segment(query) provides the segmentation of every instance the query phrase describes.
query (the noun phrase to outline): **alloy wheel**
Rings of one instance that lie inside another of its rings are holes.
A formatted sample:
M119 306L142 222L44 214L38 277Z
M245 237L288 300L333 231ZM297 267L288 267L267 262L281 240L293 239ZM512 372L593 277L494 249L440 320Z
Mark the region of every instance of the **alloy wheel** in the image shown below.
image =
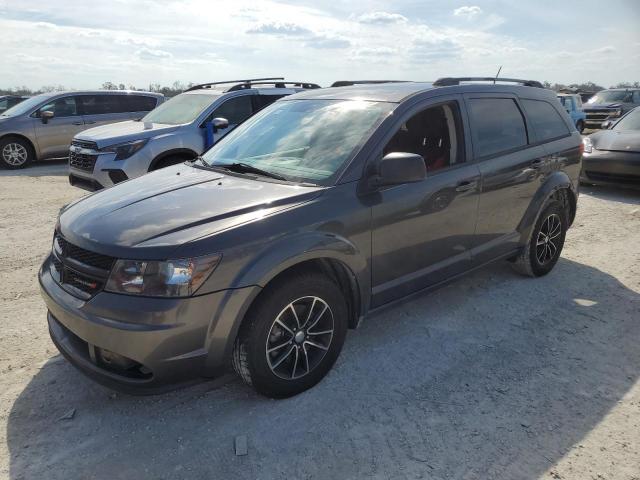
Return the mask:
M21 166L27 161L28 155L27 149L22 145L18 143L9 143L4 146L2 151L2 155L3 159L8 165L15 166Z
M330 306L322 299L315 296L305 296L297 299L288 304L279 314L273 322L268 334L266 344L266 359L272 373L282 379L293 380L306 376L316 368L325 356L330 347L334 331L334 318Z
M546 218L543 222L538 233L536 244L536 257L540 265L545 265L553 260L560 246L562 230L562 224L559 214L553 213Z

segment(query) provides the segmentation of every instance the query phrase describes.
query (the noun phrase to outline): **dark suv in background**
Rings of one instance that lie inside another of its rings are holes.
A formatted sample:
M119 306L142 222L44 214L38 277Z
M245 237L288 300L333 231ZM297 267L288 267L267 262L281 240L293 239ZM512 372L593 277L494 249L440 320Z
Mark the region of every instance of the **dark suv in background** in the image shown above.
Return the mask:
M266 396L281 397L297 394L322 380L338 357L348 328L354 328L367 313L417 292L430 290L489 262L506 258L523 274L536 277L549 273L559 259L567 230L575 217L582 149L581 136L553 93L536 82L512 80L508 84L485 84L495 79L445 78L432 84L407 82L319 89L284 97L247 120L194 162L168 167L84 198L62 209L53 237L53 248L38 274L47 309L50 334L58 349L77 367L103 384L133 392L154 392L196 377L215 376L231 364L245 381Z
M599 91L589 99L587 103L583 105L583 109L586 114L585 128L590 129L598 129L602 128L602 123L606 120L611 120L615 121L634 108L640 105L640 88L617 88Z

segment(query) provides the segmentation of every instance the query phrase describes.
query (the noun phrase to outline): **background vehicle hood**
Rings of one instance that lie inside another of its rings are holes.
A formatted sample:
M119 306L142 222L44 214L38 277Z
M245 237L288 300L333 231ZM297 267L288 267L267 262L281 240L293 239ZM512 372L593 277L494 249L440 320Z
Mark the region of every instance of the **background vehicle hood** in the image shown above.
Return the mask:
M629 104L619 102L616 102L612 103L589 104L587 104L583 105L583 110L598 109L610 109L623 108L624 106L631 105Z
M78 133L74 138L81 140L95 142L99 148L133 140L148 138L163 134L169 133L177 130L179 126L136 121L129 120L122 122L114 123L91 128Z
M325 188L276 183L229 175L184 164L166 168L120 184L114 187L88 196L64 208L61 213L58 227L65 238L79 246L100 253L123 258L154 258L152 253L135 251L155 247L173 250L182 244L244 223L261 219L278 211L315 198Z
M612 150L626 152L640 152L640 131L627 131L603 130L590 136L594 148L601 150Z

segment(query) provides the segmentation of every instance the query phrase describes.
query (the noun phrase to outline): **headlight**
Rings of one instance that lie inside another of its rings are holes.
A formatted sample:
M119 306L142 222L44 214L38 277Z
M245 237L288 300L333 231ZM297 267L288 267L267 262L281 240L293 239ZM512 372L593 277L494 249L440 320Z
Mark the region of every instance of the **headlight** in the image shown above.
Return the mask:
M101 152L115 152L116 156L114 160L123 160L128 158L140 150L145 146L149 139L143 139L110 146L100 149Z
M592 153L594 147L593 146L591 139L588 137L584 137L582 141L583 143L584 149L584 153Z
M613 111L610 114L611 117L620 117L622 115L622 111L621 109L617 109Z
M154 297L185 297L193 295L214 270L220 261L221 254L202 257L162 261L117 260L104 289L111 292Z

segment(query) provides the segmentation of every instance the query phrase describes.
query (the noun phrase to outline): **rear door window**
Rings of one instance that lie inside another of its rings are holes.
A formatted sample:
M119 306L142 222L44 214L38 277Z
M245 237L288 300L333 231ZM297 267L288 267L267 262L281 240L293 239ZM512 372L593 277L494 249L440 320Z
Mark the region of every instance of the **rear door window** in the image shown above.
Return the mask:
M556 109L552 105L545 101L537 100L521 99L522 104L535 131L536 135L538 141L547 141L555 138L559 138L570 134L569 129L564 121Z
M126 112L124 103L120 101L121 97L120 95L84 95L80 97L82 103L83 115L96 115L120 113Z
M157 103L157 98L155 97L139 95L127 95L121 97L121 101L124 106L124 111L129 112L147 112L152 110L156 107Z
M282 94L276 95L272 95L263 94L254 96L254 111L258 111L262 109L271 104L282 97L287 96Z
M485 157L516 149L528 145L527 132L523 115L513 98L471 98L469 102L469 109L472 125L472 135L476 157Z
M242 122L247 118L252 115L253 111L252 108L251 95L246 95L238 97L231 98L215 109L209 118L209 120L216 118L224 118L228 120L229 125L236 125Z

